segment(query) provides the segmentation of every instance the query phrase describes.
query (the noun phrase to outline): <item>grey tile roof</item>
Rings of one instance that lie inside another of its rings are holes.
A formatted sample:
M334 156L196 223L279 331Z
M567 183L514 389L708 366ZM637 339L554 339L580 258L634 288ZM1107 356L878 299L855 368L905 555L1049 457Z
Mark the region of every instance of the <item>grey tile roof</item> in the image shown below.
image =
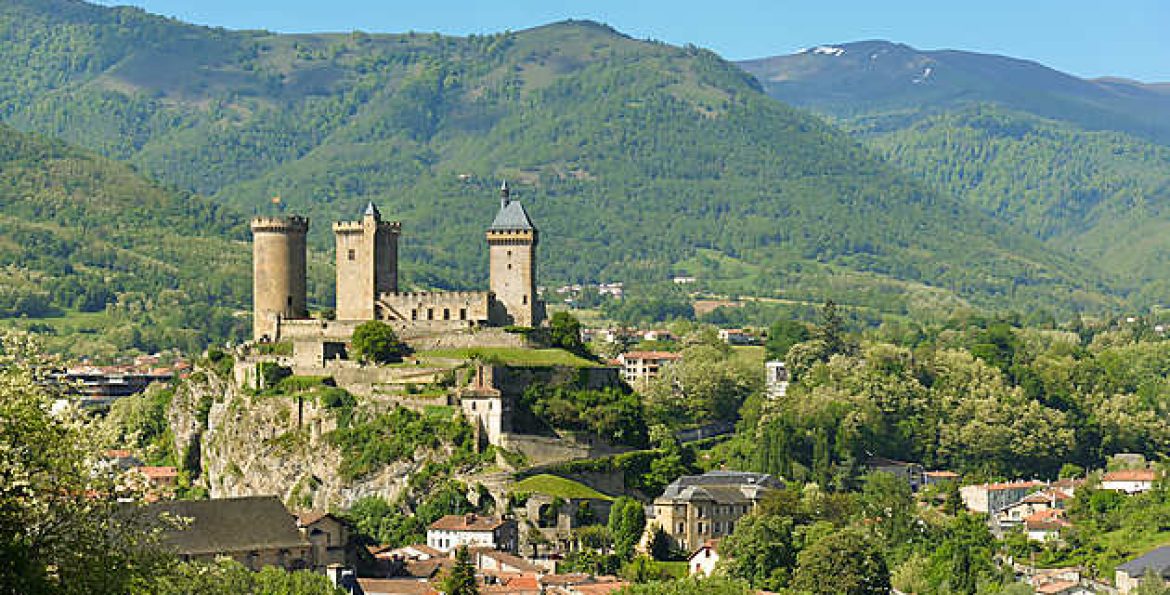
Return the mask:
M711 498L715 495L705 488L730 488L740 493L742 497L757 497L761 487L779 489L784 487L783 483L770 475L759 473L731 471L713 471L697 476L682 476L666 487L661 498L672 499L690 499L696 497ZM721 491L721 496L730 495Z
M381 216L380 211L372 201L369 201L363 215L367 216L372 215L378 218L382 217Z
M190 525L183 529L164 531L163 542L183 554L223 553L267 549L278 549L309 546L297 527L295 519L276 496L251 497L189 501L171 501L154 503L145 507L145 513L155 517L164 512L174 516L191 519Z
M1117 571L1123 571L1131 577L1139 577L1151 570L1159 576L1166 577L1170 571L1170 546L1162 546L1116 567Z
M502 203L501 207L489 229L495 231L530 231L535 229L526 211L520 202L513 200L509 200L505 199Z

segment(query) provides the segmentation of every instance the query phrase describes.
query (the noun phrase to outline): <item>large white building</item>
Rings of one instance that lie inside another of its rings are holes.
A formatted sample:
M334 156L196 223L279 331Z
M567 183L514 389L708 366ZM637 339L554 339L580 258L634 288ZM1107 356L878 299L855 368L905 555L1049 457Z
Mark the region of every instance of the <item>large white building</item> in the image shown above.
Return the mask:
M464 515L447 515L431 524L427 532L427 545L445 554L461 546L474 547L487 547L510 552L517 551L518 533L516 523L512 520L491 516L484 516L471 513Z

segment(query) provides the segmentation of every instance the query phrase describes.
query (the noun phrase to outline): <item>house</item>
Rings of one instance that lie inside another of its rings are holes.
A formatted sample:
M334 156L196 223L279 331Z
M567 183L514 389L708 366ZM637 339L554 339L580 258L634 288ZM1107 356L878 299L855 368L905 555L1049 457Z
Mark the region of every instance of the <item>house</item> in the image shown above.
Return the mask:
M932 485L936 485L948 482L955 482L959 481L960 477L957 473L940 469L939 471L926 471L923 476L924 481L924 485L928 486Z
M758 342L757 338L742 329L719 329L718 334L720 339L726 343L733 346L752 345Z
M1072 526L1072 523L1065 518L1065 510L1056 508L1039 510L1023 519L1023 522L1028 539L1034 541L1044 542L1061 540L1060 532Z
M659 527L680 547L686 549L695 549L709 540L732 534L737 520L753 510L760 501L770 492L784 487L783 483L767 474L732 471L713 471L699 476L682 476L666 487L662 495L655 499L652 506L654 523Z
M901 461L880 457L870 457L865 462L863 466L871 472L877 472L888 473L906 482L910 487L912 491L916 491L925 483L923 467L917 463Z
M517 551L518 537L517 525L514 520L493 516L486 516L469 513L464 515L447 515L431 524L427 532L427 545L441 552L447 553L461 546L475 547L480 546L512 552Z
M340 565L350 567L357 565L357 550L351 539L351 527L346 521L330 513L319 511L314 511L296 515L298 529L312 546L310 560L313 569L319 571L332 565Z
M428 560L436 558L441 558L447 555L425 544L414 544L397 548L391 548L387 546L380 546L372 548L370 552L376 559L385 560L399 559L400 560Z
M480 572L503 573L525 573L535 575L542 575L546 573L544 568L513 554L488 548L474 548L469 551L472 563Z
M142 474L147 480L152 489L167 492L171 491L177 484L178 472L176 468L171 466L140 466L134 468L133 471Z
M1093 595L1096 591L1081 585L1082 581L1081 571L1076 568L1056 568L1050 569L1036 570L1026 582L1031 585L1035 594L1054 595Z
M707 541L688 557L687 563L688 567L688 574L703 577L710 577L720 559L718 551L718 546L719 540L713 539Z
M433 586L429 582L406 578L388 579L358 578L357 581L365 595L440 595L440 591Z
M1038 512L1054 509L1063 509L1065 505L1071 498L1069 494L1058 488L1050 487L1027 495L1023 498L995 512L996 521L1002 526L1012 526L1019 525L1027 518Z
M1132 494L1141 493L1153 489L1153 485L1157 478L1157 472L1152 469L1136 469L1132 470L1123 470L1107 472L1102 476L1100 488L1104 490L1110 490Z
M642 331L641 334L642 339L646 341L663 342L676 340L676 337L670 331L663 329L649 329L651 330Z
M964 486L960 488L960 494L966 507L971 511L987 514L999 511L1011 504L1018 501L1030 493L1044 486L1042 482L1032 481L1017 481L1017 482L986 484Z
M127 514L132 516L143 515L143 521L162 530L162 545L176 554L183 560L213 561L220 557L230 557L250 569L257 570L265 566L274 566L290 570L307 569L311 567L311 544L299 531L294 518L277 496L254 496L250 497L203 500L157 502ZM165 517L183 519L183 526L177 527L167 521Z
M771 398L781 398L786 396L787 389L789 382L789 373L784 362L779 360L770 360L765 363L765 384L766 394Z
M481 595L541 595L542 591L538 576L528 573L502 573L484 575L484 584L478 588Z
M1170 578L1170 546L1162 546L1116 567L1115 574L1115 585L1121 595L1125 595L1137 589L1147 573L1151 573L1167 583Z
M644 387L649 381L658 377L664 367L679 360L683 357L677 353L658 351L635 351L622 354L618 356L618 362L622 369L622 375L624 380L631 385Z
M611 576L596 576L580 573L573 574L547 575L539 579L542 592L549 595L605 595L621 589L630 584Z

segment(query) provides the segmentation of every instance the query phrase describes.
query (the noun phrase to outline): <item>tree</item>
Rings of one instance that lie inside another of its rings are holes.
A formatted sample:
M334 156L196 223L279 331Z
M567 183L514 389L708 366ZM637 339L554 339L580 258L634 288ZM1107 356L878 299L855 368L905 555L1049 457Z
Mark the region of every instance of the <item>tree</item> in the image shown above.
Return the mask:
M470 555L466 546L460 546L456 551L455 564L441 581L441 590L447 595L478 595L479 591L475 577L475 569L470 560Z
M134 509L118 505L116 497L127 495L118 492L115 472L102 463L94 436L100 432L84 411L72 409L52 414L53 397L39 381L34 369L48 363L26 336L4 334L0 336L0 532L0 593L116 593L129 591L131 585L150 576L165 565L166 558L157 553L156 533L144 530Z
M589 353L581 338L581 323L569 313L561 311L553 314L550 320L550 341L552 345L577 354L584 354Z
M352 346L357 356L364 361L382 364L401 361L402 356L408 352L406 346L400 342L392 327L381 321L376 320L363 323L355 329L352 338Z
M743 518L737 523L733 532L720 543L720 553L727 558L727 571L729 576L746 580L755 588L777 591L787 587L797 555L793 540L794 523L791 517L774 515L750 515Z
M767 358L783 360L792 346L810 339L809 329L805 324L794 320L779 320L771 325L765 345Z
M885 560L876 544L868 535L857 529L842 529L820 539L799 553L796 571L792 581L794 589L799 592L830 595L864 595L889 593L891 589L889 572Z
M837 307L832 299L826 301L821 311L821 322L817 329L816 338L824 342L828 356L843 353L847 354L852 351L853 347L847 340L844 330L844 325Z
M613 539L615 551L620 558L629 560L633 553L634 549L641 538L646 522L644 509L638 501L624 496L617 499L611 508L608 527Z

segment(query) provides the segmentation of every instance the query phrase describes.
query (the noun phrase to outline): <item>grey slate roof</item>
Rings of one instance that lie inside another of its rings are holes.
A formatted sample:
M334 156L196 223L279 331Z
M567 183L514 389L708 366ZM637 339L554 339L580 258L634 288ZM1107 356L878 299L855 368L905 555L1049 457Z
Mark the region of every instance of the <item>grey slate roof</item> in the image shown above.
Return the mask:
M381 216L380 211L372 201L369 201L365 210L363 214L366 216L372 215L378 218L382 217Z
M1170 546L1162 546L1116 567L1117 571L1123 571L1131 577L1139 577L1151 570L1156 574L1165 578L1170 574Z
M309 546L297 527L296 520L276 496L258 496L252 497L190 501L170 501L154 503L145 507L145 514L155 517L163 513L191 520L187 528L165 531L162 542L182 554L224 553L268 549L279 549Z
M738 499L758 497L761 489L779 489L784 487L783 483L770 475L759 473L731 471L713 471L697 476L682 476L667 486L661 497L665 499L707 499L722 501L734 498L733 492L739 495Z
M520 202L506 199L502 201L501 207L489 229L493 231L531 231L535 229L526 211Z

